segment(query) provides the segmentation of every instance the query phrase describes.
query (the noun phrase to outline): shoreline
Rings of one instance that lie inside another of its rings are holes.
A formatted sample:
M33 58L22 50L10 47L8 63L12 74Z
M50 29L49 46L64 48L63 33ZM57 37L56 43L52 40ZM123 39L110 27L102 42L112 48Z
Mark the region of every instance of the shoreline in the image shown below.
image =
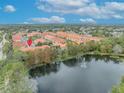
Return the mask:
M66 61L72 59L74 59L78 57L87 56L87 55L90 56L107 56L111 58L121 62L124 61L124 54L120 54L106 53L98 53L91 52L87 53L81 53L75 56L68 56L67 58L56 60L50 63L34 64L36 65L29 67L29 70L34 69L38 67L39 67L49 64L54 64L60 62Z

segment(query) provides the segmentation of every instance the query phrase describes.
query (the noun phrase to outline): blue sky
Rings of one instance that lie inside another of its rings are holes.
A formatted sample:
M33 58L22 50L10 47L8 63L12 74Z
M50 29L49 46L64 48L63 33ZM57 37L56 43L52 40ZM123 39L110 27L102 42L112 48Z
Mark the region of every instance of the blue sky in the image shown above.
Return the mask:
M124 24L124 0L0 0L0 24L35 24L54 23L84 23L101 24Z

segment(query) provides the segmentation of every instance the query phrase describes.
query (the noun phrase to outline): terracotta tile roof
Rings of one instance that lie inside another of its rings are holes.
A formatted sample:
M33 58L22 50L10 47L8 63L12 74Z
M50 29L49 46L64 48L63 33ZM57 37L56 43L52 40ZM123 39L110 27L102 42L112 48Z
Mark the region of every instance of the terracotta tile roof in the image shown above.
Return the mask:
M27 36L30 37L40 35L42 34L39 32L31 32L33 33L28 33Z
M65 43L65 39L60 38L55 36L47 35L46 34L45 38L52 41L53 42L61 43Z
M85 42L91 41L91 40L94 40L94 41L100 41L101 39L104 39L99 37L92 37L92 36L88 36L88 35L80 35L75 33L63 32L61 31L54 33L53 32L43 32L43 33L40 33L40 32L32 32L32 33L29 33L27 34L28 36L37 36L37 35L40 35L43 36L43 38L39 38L39 39L34 40L34 43L37 43L40 42L43 43L43 42L46 42L46 40L45 39L47 39L53 42L52 42L54 45L60 46L61 48L65 48L66 47L66 39L72 40L71 41L76 42L77 44L85 43ZM18 33L16 34L14 33L14 35L12 37L13 38L13 45L14 47L20 47L22 51L34 51L35 49L45 49L45 48L50 48L50 46L47 45L43 45L43 46L37 46L33 48L33 47L30 47L30 48L23 48L27 46L27 42L21 43L21 38L23 34L25 34L25 33ZM44 40L43 38L45 38ZM63 38L62 38L63 37ZM64 39L63 39L64 38Z
M66 38L68 37L68 34L65 32L58 32L56 33L57 35L58 36Z
M41 34L48 35L56 36L56 33L52 32L44 32Z
M66 46L66 44L59 43L55 43L55 45L62 47L60 48L65 48Z
M40 42L41 43L47 42L46 41L46 40L42 38L40 38L35 40L34 39L34 43L36 43L36 44Z
M22 42L24 43L18 42L13 42L13 47L26 47L27 46L27 42Z
M57 36L64 37L62 38L68 39L72 41L76 42L80 44L80 43L84 43L92 40L96 41L100 41L102 39L98 37L94 37L86 35L81 35L74 33L61 32L57 32Z
M20 41L22 36L20 34L16 34L12 36L13 41Z
M36 48L28 47L26 48L21 48L20 50L23 52L34 51L35 49Z
M49 48L51 47L47 45L43 45L43 46L31 47L23 48L19 49L23 52L34 51L38 49L44 49Z

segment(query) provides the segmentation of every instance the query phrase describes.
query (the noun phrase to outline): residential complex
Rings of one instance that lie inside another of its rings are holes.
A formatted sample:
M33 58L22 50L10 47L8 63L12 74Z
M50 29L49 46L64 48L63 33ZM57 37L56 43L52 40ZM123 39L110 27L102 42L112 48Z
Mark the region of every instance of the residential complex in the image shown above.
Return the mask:
M66 44L68 40L76 43L77 44L85 44L86 42L93 41L99 41L103 38L99 37L95 37L87 35L78 34L73 32L74 33L70 32L58 31L56 32L38 32L22 33L24 32L20 33L14 33L12 37L13 39L13 47L21 48L19 49L22 51L30 51L35 49L39 49L50 48L51 44L53 46L59 46L61 48L66 48ZM32 38L33 42L31 47L28 47L27 42L27 40L23 40L24 37L30 38L28 37Z

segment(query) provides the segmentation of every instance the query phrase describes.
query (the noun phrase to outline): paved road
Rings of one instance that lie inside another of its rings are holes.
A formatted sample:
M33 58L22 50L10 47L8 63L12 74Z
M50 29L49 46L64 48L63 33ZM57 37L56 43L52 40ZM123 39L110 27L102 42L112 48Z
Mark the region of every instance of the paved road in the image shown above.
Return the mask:
M0 60L4 59L5 57L5 55L3 53L3 49L2 49L4 45L7 41L5 38L7 34L5 33L3 36L3 38L1 42L0 43Z

